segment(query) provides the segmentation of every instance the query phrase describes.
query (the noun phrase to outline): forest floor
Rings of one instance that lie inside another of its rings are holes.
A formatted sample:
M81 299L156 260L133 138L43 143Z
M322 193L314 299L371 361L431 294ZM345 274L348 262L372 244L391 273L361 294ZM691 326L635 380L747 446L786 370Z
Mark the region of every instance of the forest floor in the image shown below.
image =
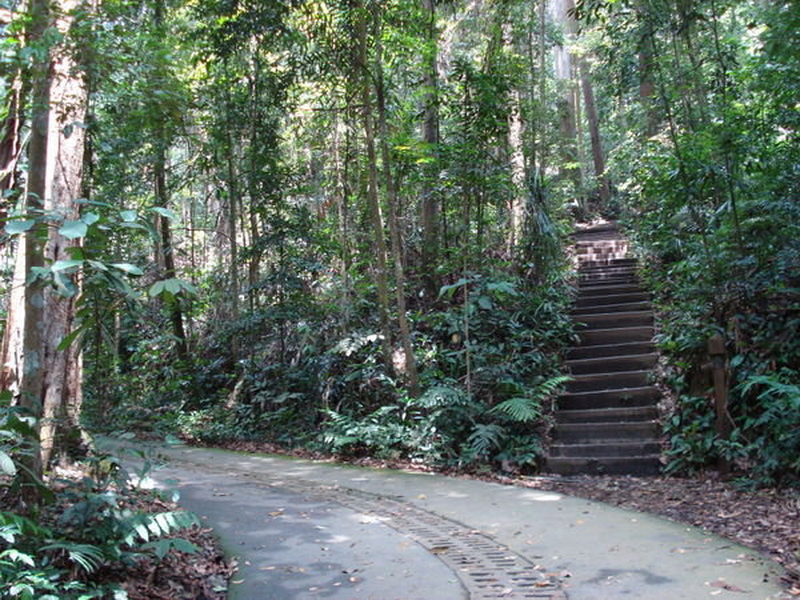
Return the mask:
M775 489L745 490L710 473L692 477L562 476L508 476L496 474L447 474L561 493L655 515L703 529L764 553L786 569L785 581L790 595L800 597L800 489ZM301 451L289 453L293 456L350 463L368 467L426 471L431 470L405 461L388 461L370 458L352 460L314 455ZM248 442L234 442L223 446L231 450L284 454L288 453L273 445Z

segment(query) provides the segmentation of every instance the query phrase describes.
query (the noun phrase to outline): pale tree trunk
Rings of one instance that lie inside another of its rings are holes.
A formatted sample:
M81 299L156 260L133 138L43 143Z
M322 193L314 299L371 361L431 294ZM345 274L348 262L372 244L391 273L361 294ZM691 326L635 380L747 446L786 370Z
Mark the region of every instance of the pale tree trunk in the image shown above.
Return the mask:
M384 180L387 192L388 206L388 218L394 267L398 323L404 354L405 371L409 386L409 394L416 398L420 393L416 362L407 315L405 292L405 276L399 223L397 215L399 202L391 168L391 159L389 149L382 57L382 48L380 40L380 10L376 3L375 14L377 47L375 64L376 76L376 94L377 98Z
M438 156L439 137L438 62L438 33L436 21L436 0L422 0L422 10L426 21L426 35L429 46L425 55L425 70L423 75L424 97L424 110L422 131L430 161L425 168L422 192L422 263L425 270L424 278L428 294L432 297L436 296L439 286L435 273L438 260L440 241L440 204L436 188L439 169Z
M521 239L525 216L527 169L524 147L525 125L523 120L522 93L516 85L510 92L509 102L508 127L507 139L511 181L513 189L513 195L510 201L509 210L509 224L507 242L508 253L512 256ZM512 28L505 18L501 24L503 45L507 47L513 46L514 42Z
M577 119L575 86L573 75L573 58L568 48L564 45L559 44L554 46L554 72L557 86L560 94L559 104L559 116L561 136L561 159L563 163L561 170L562 177L571 179L579 191L581 183L580 169L575 166L578 162L577 149ZM561 25L568 43L572 40L575 28L573 19L569 16L568 11L572 4L571 0L550 0L551 15L555 22Z
M378 173L373 117L371 109L372 101L370 91L370 76L367 66L367 30L366 15L362 14L359 18L357 30L358 40L358 62L356 66L361 72L361 94L363 106L363 123L368 162L368 172L367 193L373 229L376 259L375 278L378 296L378 311L383 336L382 345L384 363L388 371L392 371L392 337L389 316L389 298L387 276L387 250L384 231L384 222L379 198L377 177Z
M51 106L57 108L51 117L48 141L48 177L51 187L46 200L46 207L70 220L77 220L80 216L80 207L74 201L82 196L85 141L85 123L88 98L86 83L73 56L64 51L54 56L50 97ZM43 415L40 432L43 465L48 465L56 444L56 434L59 429L64 433L81 432L79 421L82 395L82 356L75 343L62 351L57 347L74 328L76 295L66 298L49 289L45 295L44 360L46 367ZM52 229L45 250L45 256L48 263L72 258L69 250L80 245L80 240L68 240ZM58 27L66 32L72 25L71 18L62 15ZM65 15L78 6L75 2L61 5ZM80 280L75 280L76 286L80 287Z
M525 215L526 193L526 182L527 178L523 143L524 129L521 112L521 99L519 90L515 89L511 93L511 105L508 120L508 140L510 151L511 180L513 187L513 196L511 200L510 215L510 224L508 238L508 247L509 253L513 253L521 239Z
M18 163L23 149L21 133L24 117L25 101L31 85L18 70L5 98L6 112L7 116L1 127L0 138L0 219L5 219L8 214L8 198L4 195L16 188L18 181ZM20 307L16 310L8 310L5 325L4 333L0 347L0 389L18 392L18 381L16 380L17 366L21 364L22 338L22 306L24 302L24 285L26 277L24 260L16 260L8 300L8 307ZM4 25L10 24L15 16L4 9L0 13L0 21Z

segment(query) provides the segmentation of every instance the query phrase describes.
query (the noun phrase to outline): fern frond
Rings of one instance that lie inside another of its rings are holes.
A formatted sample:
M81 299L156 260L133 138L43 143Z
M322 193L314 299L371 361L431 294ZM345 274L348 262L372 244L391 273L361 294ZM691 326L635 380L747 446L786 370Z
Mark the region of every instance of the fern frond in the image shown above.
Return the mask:
M476 424L473 431L468 438L468 442L472 450L479 455L486 454L491 450L500 448L506 435L506 431L502 426L495 424Z
M511 419L512 421L525 423L537 420L542 417L541 404L535 400L527 397L517 396L506 400L491 408L489 412L495 414L501 414Z

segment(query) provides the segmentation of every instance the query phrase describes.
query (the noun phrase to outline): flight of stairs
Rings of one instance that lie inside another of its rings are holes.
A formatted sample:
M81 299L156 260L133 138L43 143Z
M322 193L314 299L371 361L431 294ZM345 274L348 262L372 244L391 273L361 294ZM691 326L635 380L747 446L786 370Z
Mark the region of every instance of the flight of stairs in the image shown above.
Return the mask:
M661 445L657 405L659 392L651 383L652 371L657 359L653 343L653 312L648 297L639 284L636 274L636 260L628 257L628 244L613 222L578 230L574 235L579 264L579 287L573 315L581 341L568 351L567 364L573 380L567 384L565 393L558 400L553 439L546 465L548 471L564 475L583 474L609 474L654 475L659 473Z

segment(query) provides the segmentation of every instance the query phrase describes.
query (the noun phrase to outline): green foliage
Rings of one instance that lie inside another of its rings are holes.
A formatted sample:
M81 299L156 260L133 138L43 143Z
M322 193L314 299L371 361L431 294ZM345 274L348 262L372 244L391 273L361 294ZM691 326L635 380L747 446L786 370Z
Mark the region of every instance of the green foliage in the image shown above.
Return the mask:
M612 160L631 234L644 261L646 278L658 301L660 317L659 345L670 360L669 380L681 393L674 413L665 423L672 442L670 471L698 470L723 457L758 484L797 481L796 440L786 432L793 428L791 416L779 422L780 409L791 415L793 390L784 386L794 384L800 372L800 345L798 341L798 266L800 262L800 211L797 205L797 167L800 150L797 135L787 134L786 124L795 120L775 98L784 98L800 89L796 63L774 44L774 34L798 17L794 3L759 4L735 2L698 6L697 14L628 15L620 29L642 27L653 48L667 48L668 28L677 23L686 26L676 44L693 44L700 54L653 58L652 75L664 124L650 137L627 136L617 147ZM725 335L729 357L729 409L733 430L730 440L715 440L709 382L701 367L707 361L706 342L713 332ZM683 88L684 102L679 102L678 90Z
M419 340L421 377L426 389L419 398L403 398L400 402L383 400L373 409L364 410L370 403L359 404L340 401L337 411L328 411L321 440L329 450L347 454L403 457L462 468L504 461L521 465L534 465L541 455L541 436L545 428L549 404L567 378L558 374L557 350L568 340L571 330L565 307L568 296L548 289L529 290L521 280L493 273L494 277L473 275L442 287L443 309L418 317L418 328L426 337ZM363 346L350 340L339 345L339 350L355 355ZM375 368L379 365L376 346L373 350ZM350 377L359 374L358 382L365 372L352 371ZM465 334L465 323L468 318L468 338ZM467 355L471 366L467 371ZM466 309L462 303L466 294Z
M161 560L172 550L190 553L198 551L191 542L173 537L179 531L199 524L197 517L184 511L142 513L129 508L136 500L128 485L127 475L114 457L106 456L94 457L90 470L98 478L69 479L39 484L49 493L44 496L48 503L34 516L0 510L0 586L3 598L36 599L49 598L61 600L99 598L112 598L122 600L128 596L115 583L97 584L94 578L102 570L112 565L130 564L147 554ZM7 411L4 433L5 455L15 464L25 446L10 445L8 440L14 441L14 412ZM0 476L0 485L9 486L8 478Z

